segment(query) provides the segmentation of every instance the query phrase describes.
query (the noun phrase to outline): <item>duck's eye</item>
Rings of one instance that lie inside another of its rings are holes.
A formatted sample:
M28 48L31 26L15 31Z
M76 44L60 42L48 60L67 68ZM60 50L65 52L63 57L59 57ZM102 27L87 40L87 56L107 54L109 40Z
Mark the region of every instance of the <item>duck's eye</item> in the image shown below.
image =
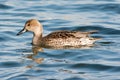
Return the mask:
M30 24L27 25L30 26Z

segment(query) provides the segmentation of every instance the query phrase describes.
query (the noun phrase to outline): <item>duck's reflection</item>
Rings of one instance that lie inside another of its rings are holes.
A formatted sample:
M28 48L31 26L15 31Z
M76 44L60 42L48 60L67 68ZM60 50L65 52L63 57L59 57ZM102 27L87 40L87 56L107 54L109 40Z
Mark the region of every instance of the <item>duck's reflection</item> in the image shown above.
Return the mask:
M34 57L37 56L38 53L43 52L44 52L44 49L53 49L51 50L55 49L53 50L62 49L88 49L96 45L88 45L86 46L73 46L75 47L70 46L58 47L44 47L36 46L32 46L32 53L34 54L28 55L27 55L26 59L27 58L38 64L41 64L44 60L44 58L40 58L42 57L38 58ZM31 67L35 65L28 65L27 68L33 68Z
M37 56L38 52L43 52L43 48L36 46L32 46L32 53L34 54L30 54L26 56L26 58L32 60L32 62L25 67L28 68L32 68L36 65L33 63L41 64L44 60L45 59L40 57L38 58L34 57Z
M30 59L39 64L41 64L44 59L45 58L35 58L35 57L38 53L39 52L43 52L43 48L42 48L38 46L32 46L32 50L33 54L29 55L26 56L26 58Z

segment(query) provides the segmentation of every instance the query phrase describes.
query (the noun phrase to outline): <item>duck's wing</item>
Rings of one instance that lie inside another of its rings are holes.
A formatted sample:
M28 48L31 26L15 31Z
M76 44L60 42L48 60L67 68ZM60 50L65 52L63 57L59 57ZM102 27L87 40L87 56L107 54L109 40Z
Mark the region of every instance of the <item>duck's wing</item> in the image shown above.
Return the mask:
M49 34L46 36L44 37L47 38L67 38L70 37L68 38L73 37L71 38L76 37L72 34L70 34L70 31L55 31L57 32L53 32Z
M93 33L93 31L89 32L85 32L75 31L55 31L57 32L53 32L49 34L46 36L44 37L47 38L77 38L88 37L89 34Z
M91 37L88 35L98 32L97 30L93 30L91 31L85 32L75 31L75 33L73 35L77 37Z

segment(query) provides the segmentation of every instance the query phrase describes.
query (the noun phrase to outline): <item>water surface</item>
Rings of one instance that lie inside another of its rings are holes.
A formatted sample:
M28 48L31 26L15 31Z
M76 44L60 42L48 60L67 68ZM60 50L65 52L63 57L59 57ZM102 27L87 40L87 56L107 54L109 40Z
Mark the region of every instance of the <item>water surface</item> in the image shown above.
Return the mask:
M62 0L58 1L54 0L34 0L36 1L30 0L11 0L13 1L7 0L1 0L0 3L0 80L103 80L120 80L120 48L120 22L120 1L118 0ZM91 36L100 37L103 39L97 42L96 41L96 46L92 47L93 48L69 49L61 49L57 50L53 49L32 49L31 41L32 37L32 33L26 33L20 36L16 36L17 32L18 32L23 28L25 21L26 21L33 18L37 19L43 24L44 28L44 35L56 30L75 30L82 31L97 30L100 32L93 35ZM42 52L38 52L38 50L42 50ZM39 53L32 55L34 50L34 53Z

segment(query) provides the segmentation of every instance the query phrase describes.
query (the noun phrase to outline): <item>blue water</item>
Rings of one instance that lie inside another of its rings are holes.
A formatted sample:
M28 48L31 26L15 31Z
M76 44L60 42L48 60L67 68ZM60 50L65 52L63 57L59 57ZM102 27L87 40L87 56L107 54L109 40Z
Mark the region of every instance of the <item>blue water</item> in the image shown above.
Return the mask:
M118 0L0 0L0 80L120 80L120 1ZM75 30L84 31L95 30L99 30L99 32L91 36L100 37L103 39L97 42L96 41L96 46L90 48L72 49L61 49L57 50L53 49L42 49L39 51L37 50L40 50L36 48L32 48L31 41L32 37L32 33L26 33L20 36L16 36L17 33L23 28L24 24L27 20L34 18L37 19L43 24L44 28L44 33L45 35L53 31L58 30Z

